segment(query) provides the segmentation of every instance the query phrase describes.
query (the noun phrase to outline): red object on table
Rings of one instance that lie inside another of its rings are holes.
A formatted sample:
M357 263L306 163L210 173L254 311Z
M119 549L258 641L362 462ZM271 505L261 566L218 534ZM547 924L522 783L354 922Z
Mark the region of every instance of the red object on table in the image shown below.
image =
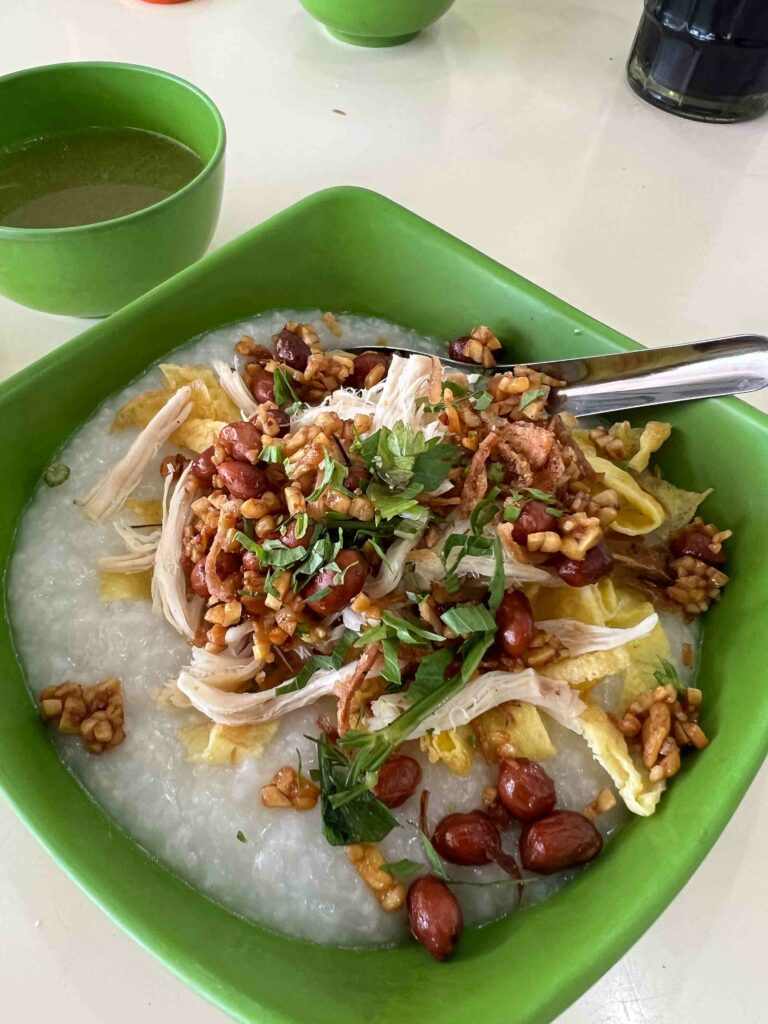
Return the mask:
M180 3L187 2L187 0L144 0L144 2L155 4L175 4Z

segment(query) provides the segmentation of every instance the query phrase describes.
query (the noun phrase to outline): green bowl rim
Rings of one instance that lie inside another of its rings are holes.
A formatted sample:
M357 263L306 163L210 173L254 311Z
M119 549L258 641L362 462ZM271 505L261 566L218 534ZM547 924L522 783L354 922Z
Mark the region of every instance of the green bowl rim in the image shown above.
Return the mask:
M82 855L81 848L69 848L59 835L50 835L42 824L39 804L31 808L17 789L16 779L0 765L0 789L21 819L53 859L113 922L176 976L233 1019L248 1024L257 1020L279 1024L295 1024L296 1018L259 1001L257 1019L252 1000L230 981L211 974L207 966L189 957L184 938L134 912ZM567 974L528 1011L525 1020L551 1020L575 1001L611 967L640 938L686 885L720 836L768 754L768 729L751 739L747 756L736 778L724 776L724 784L711 808L697 844L692 846L683 861L663 873L658 888L641 909L628 918L618 913L605 927L597 945L575 944ZM493 277L515 274L510 268L381 193L357 185L340 185L320 189L281 209L112 315L122 319L150 297L156 301L180 282L201 272L202 267L222 261L247 236L252 237L282 220L289 220L329 201L351 200L386 208L419 222L431 237L439 237L453 249L464 253ZM84 345L95 356L99 330L106 321L100 322L0 383L0 402L61 362L73 347ZM622 351L639 350L643 346L549 292L552 306L587 324L611 331L613 344ZM708 400L717 408L726 408L750 429L766 430L768 415L742 401L728 397ZM239 915L193 887L152 856L130 837L151 866L162 868L191 891L238 919ZM315 944L249 921L258 930L277 935L297 949ZM386 956L396 951L392 948L371 951L351 949L335 950L349 957ZM548 901L527 911L532 914L541 913L555 901ZM122 830L102 811L108 826L127 836ZM578 878L570 886L579 888L588 878ZM504 924L500 920L485 927L495 930ZM522 278L544 292L544 286ZM432 977L426 964L425 979Z
M74 234L98 231L139 220L181 199L187 193L213 174L223 158L226 146L226 126L220 111L212 99L200 88L188 80L164 70L145 65L113 61L73 61L37 66L20 70L0 77L0 89L7 82L11 80L44 73L64 68L111 69L126 69L130 71L146 73L150 76L177 83L202 102L213 116L217 135L214 152L197 175L181 188L165 198L144 208L119 217L85 224L56 228L21 228L0 225L0 239L22 239L32 237L38 238L70 236Z

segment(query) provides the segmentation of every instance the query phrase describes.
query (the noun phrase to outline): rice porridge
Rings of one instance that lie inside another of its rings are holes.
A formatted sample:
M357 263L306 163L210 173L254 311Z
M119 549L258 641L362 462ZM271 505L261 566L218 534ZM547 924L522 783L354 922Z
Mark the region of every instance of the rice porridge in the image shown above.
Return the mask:
M544 408L551 381L525 378L526 390L504 391L504 385L485 391L477 373L493 369L493 348L486 335L474 333L461 341L466 365L462 381L450 377L450 366L435 380L436 367L425 356L425 369L409 393L410 408L397 411L382 427L375 418L348 447L354 458L365 460L370 479L356 490L343 462L325 448L322 462L311 465L317 476L297 498L310 505L309 529L318 544L319 518L310 509L323 499L323 486L331 513L333 495L342 494L344 511L373 504L376 516L359 521L385 525L382 533L358 538L368 576L360 594L341 611L318 614L339 580L350 579L350 565L342 565L341 538L329 556L334 585L304 583L292 605L300 626L293 620L280 633L281 614L289 604L285 571L289 556L268 574L266 607L278 616L268 642L302 658L320 654L322 671L339 672L340 666L327 666L335 645L355 643L356 635L371 632L371 671L361 673L372 692L358 707L359 689L352 696L353 720L342 729L341 747L335 747L335 730L327 750L355 752L354 736L366 729L386 732L399 714L406 713L408 681L418 676L418 662L429 658L446 673L434 685L450 687L453 669L439 661L440 647L450 646L458 665L477 654L479 679L468 684L502 688L506 702L516 699L513 684L522 686L518 700L527 706L525 735L507 737L497 756L488 757L487 744L502 743L490 727L478 732L477 721L506 705L497 698L469 710L455 686L446 706L454 707L450 721L411 731L396 751L419 763L421 782L393 811L397 824L374 843L382 855L375 864L406 865L392 875L405 892L410 877L436 870L432 858L438 856L420 833L420 793L429 790L428 830L448 816L482 810L499 822L504 849L515 857L527 822L508 815L498 798L499 760L525 754L526 743L551 744L549 753L538 758L557 791L557 811L583 812L603 793L601 807L588 817L605 840L632 815L651 813L672 771L665 760L674 732L670 723L652 762L647 761L648 730L638 733L652 702L632 712L639 725L633 734L627 708L662 683L674 681L667 700L685 715L700 698L692 688L700 632L691 601L710 602L691 595L689 569L678 571L674 565L693 555L677 537L691 538L697 504L669 484L664 491L650 476L647 457L641 469L626 469L646 441L611 428L584 429L576 442L553 430ZM159 368L154 367L127 388L113 395L67 444L56 459L70 469L68 479L57 487L40 484L21 525L8 579L10 614L18 653L33 695L71 680L87 686L111 677L121 680L125 712L125 740L96 757L78 737L52 729L50 734L64 763L111 818L147 851L192 885L230 909L269 928L320 943L354 947L392 944L403 940L409 928L408 909L402 901L388 912L350 856L356 838L332 846L323 829L327 804L325 791L308 810L265 802L263 792L280 770L290 765L298 782L318 766L318 718L336 724L340 689L324 688L317 699L301 707L304 690L295 686L296 709L270 716L271 727L255 747L232 753L231 763L205 763L185 739L196 726L208 737L213 722L236 724L262 721L254 699L265 687L264 674L287 664L278 687L295 676L297 660L290 654L255 661L254 677L224 691L219 711L218 692L191 668L180 694L172 684L190 662L190 637L174 627L163 607L171 599L103 599L104 575L98 561L125 551L114 523L127 522L135 535L147 537L162 524L145 523L143 536L124 506L110 516L88 516L88 506L75 504L93 491L135 442L142 424L111 432L117 413L138 396L169 386ZM323 351L343 350L345 344L379 349L383 338L392 349L402 345L427 354L445 352L445 342L419 335L382 320L344 316L323 318L320 312L280 310L210 332L174 352L163 361L178 367L212 367L217 359L243 374L243 362L252 357L255 370L243 378L253 394L256 383L275 373L272 339L286 329L307 340L313 336L289 325L309 326ZM528 868L523 857L522 885L499 863L449 861L438 848L466 925L482 924L550 897L585 867L575 865L549 873ZM291 409L290 433L264 434L259 448L263 457L269 448L274 453L258 463L274 480L283 471L285 452L279 449L300 431L316 426L318 413L338 411L339 421L350 421L385 401L386 378L382 380L374 362L351 394L363 396L367 406L335 404L339 393L322 377L332 361L319 371L312 398L307 398L313 385L307 369L292 373L289 358L285 378L291 393L281 403ZM377 426L395 436L400 422L415 408L417 418L406 424L410 441L418 437L417 459L453 444L457 451L444 458L445 480L436 486L433 463L418 499L419 488L381 471L381 453L370 457L363 439ZM258 614L248 614L248 600L263 601L248 589L249 572L237 564L239 590L221 601L222 616L242 603L242 618L234 622L212 616L202 624L210 631L204 636L197 621L195 645L206 644L210 657L227 656L223 636L237 636L236 660L258 632ZM532 607L537 631L525 652L517 650L498 618L505 606L493 589L500 580L507 592L517 588L526 607ZM180 452L187 458L186 480L192 480L188 462L202 451L165 438L150 466L130 493L134 506L163 499L164 482L157 470L161 460ZM543 476L551 462L536 466L536 453L512 442L523 426L527 443L546 428L559 448L558 479L542 487ZM607 538L613 575L587 582L568 580L568 568L586 566L588 554L602 549ZM472 568L451 572L450 557L438 568L452 522L461 536L470 536L459 553ZM548 513L547 530L532 531L528 536L552 538L528 543L517 527L535 504ZM601 542L584 543L581 560L569 557L567 546L585 524L599 531ZM194 494L219 486L228 501L242 502L239 530L248 530L247 499L222 485L223 470L216 485L208 484ZM638 551L646 540L649 560L663 550L666 562L655 578ZM215 599L195 598L188 588L183 599L199 618ZM243 546L263 555L265 531L259 532L242 542ZM612 483L611 473L624 475L641 496L631 509L634 492ZM649 528L614 530L612 524L637 520L649 515ZM535 475L510 479L510 466L518 466L523 456ZM165 531L173 487L184 487L185 476L166 489L162 527ZM266 511L277 532L291 505ZM386 593L387 551L397 578ZM477 452L496 444L487 466L481 465ZM704 535L716 550L724 537L712 529ZM574 501L579 494L598 496L598 505ZM694 736L696 715L679 719ZM240 559L243 552L230 531L227 542ZM628 766L635 772L637 782L621 784ZM487 512L468 526L469 513L483 507ZM604 483L580 486L580 473ZM244 336L252 341L235 357L235 347ZM290 546L274 540L272 549L284 555ZM199 570L210 585L211 560ZM440 704L424 722L439 722ZM405 564L398 567L397 544L405 551ZM302 449L289 455L286 464L295 466ZM364 789L372 777L362 773L356 781ZM684 589L688 604L668 591ZM416 652L416 665L406 665L410 649ZM355 806L351 790L349 803L338 802L335 808ZM494 615L501 639L492 640ZM713 566L719 561L713 556L698 563ZM460 436L452 417L462 415ZM562 528L565 520L575 525L573 534ZM478 637L488 637L484 648L477 648ZM483 483L473 492L476 471ZM138 558L144 557L142 541L137 541ZM508 544L503 553L495 532ZM454 341L450 355L462 356ZM169 683L178 700L168 700ZM601 604L601 618L589 611ZM496 424L484 413L490 405ZM277 384L273 403L281 405ZM403 376L401 395L410 387ZM243 419L254 412L246 403ZM278 597L270 591L270 582L278 587ZM322 536L332 547L330 531ZM660 584L661 571L671 575ZM159 587L156 568L152 587ZM320 351L313 342L312 359ZM184 544L193 535L188 526ZM622 458L614 458L623 443ZM583 455L598 472L593 474ZM394 495L401 504L390 506Z

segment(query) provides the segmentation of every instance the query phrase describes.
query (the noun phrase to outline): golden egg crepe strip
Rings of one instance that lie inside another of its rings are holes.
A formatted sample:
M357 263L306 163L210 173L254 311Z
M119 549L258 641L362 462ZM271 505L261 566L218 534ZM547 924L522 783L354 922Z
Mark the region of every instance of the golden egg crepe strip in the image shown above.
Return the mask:
M495 764L505 756L513 755L539 761L553 757L556 752L539 711L533 704L520 701L508 701L483 713L472 721L471 727L486 760Z
M101 599L106 602L111 601L146 601L151 600L152 569L145 570L138 572L110 572L102 570L98 571L99 590Z
M650 421L642 427L632 427L628 421L622 421L613 424L608 430L608 434L620 441L623 447L623 461L632 472L638 473L647 469L651 455L658 451L671 435L671 424L659 421ZM573 435L586 454L597 456L598 451L587 430L574 430Z
M187 750L188 760L193 763L229 767L237 765L246 758L261 756L279 728L279 721L248 725L234 726L222 725L209 721L204 723L189 726L181 730L179 735Z
M582 654L576 657L571 657L547 666L546 670L549 677L561 681L577 688L589 688L605 677L625 670L629 664L629 655L625 645L613 649Z
M203 418L217 419L226 422L236 421L240 419L240 412L237 405L222 387L215 373L208 365L188 365L160 364L160 369L170 389L174 391L187 384L196 383L200 384L200 408L195 409L193 415Z
M540 588L528 594L534 615L536 620L561 619L572 619L582 623L599 626L613 624L610 620L619 607L613 583L609 576L596 583L577 588L570 587L560 588Z
M468 726L463 726L456 729L452 729L441 732L436 732L420 737L419 743L422 750L432 764L443 762L455 775L465 775L469 773L472 763L472 751L470 743L472 733Z
M650 634L629 644L628 649L630 663L625 673L622 696L622 706L627 706L641 693L656 686L655 675L663 661L670 659L670 645L666 632L659 623Z
M655 609L652 603L644 599L638 592L622 588L614 590L617 602L617 607L606 624L614 627L625 628L634 627L651 615L655 613Z
M156 524L159 526L162 522L162 500L158 499L154 500L140 500L132 498L128 498L125 503L125 508L132 512L136 519L143 524Z
M601 490L609 488L615 491L619 498L618 516L611 525L611 529L628 536L637 536L647 534L658 528L665 521L665 508L649 493L641 487L632 475L608 460L592 454L587 453L588 460L595 471L603 475L603 481L596 486Z
M650 421L642 428L633 428L633 436L636 430L640 435L637 450L628 461L628 468L637 474L647 469L651 455L658 451L671 435L671 425L660 421Z
M219 432L226 426L226 422L213 419L204 419L190 418L178 428L171 440L175 443L198 454L212 446Z
M657 533L659 540L665 540L693 518L702 502L713 492L711 488L703 492L690 492L677 487L660 477L645 472L638 479L638 483L644 491L655 499L664 510L665 518Z
M170 392L166 389L143 392L129 400L116 414L110 428L110 432L115 432L135 427L145 427L168 400Z
M189 420L206 420L223 424L241 419L239 409L222 387L213 371L207 366L186 366L163 363L160 367L167 387L140 393L128 401L116 414L110 429L113 432L135 427L145 427L165 404L171 396L182 388L190 387L189 396L192 404ZM183 432L177 431L171 438L173 443L189 447L185 442Z
M629 751L625 738L608 717L605 711L597 705L588 705L577 722L577 729L587 742L594 757L609 774L628 809L639 816L649 816L653 814L666 784L664 780L653 784L645 771L637 766Z

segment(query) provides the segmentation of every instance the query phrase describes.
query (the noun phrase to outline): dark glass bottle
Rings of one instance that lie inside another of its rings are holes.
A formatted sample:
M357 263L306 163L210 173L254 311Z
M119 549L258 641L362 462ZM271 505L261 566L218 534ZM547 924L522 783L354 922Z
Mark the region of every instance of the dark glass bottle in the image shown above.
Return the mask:
M736 122L756 117L768 110L768 0L645 0L645 8L627 66L628 81L637 94L649 102L672 113L699 120L717 122Z

